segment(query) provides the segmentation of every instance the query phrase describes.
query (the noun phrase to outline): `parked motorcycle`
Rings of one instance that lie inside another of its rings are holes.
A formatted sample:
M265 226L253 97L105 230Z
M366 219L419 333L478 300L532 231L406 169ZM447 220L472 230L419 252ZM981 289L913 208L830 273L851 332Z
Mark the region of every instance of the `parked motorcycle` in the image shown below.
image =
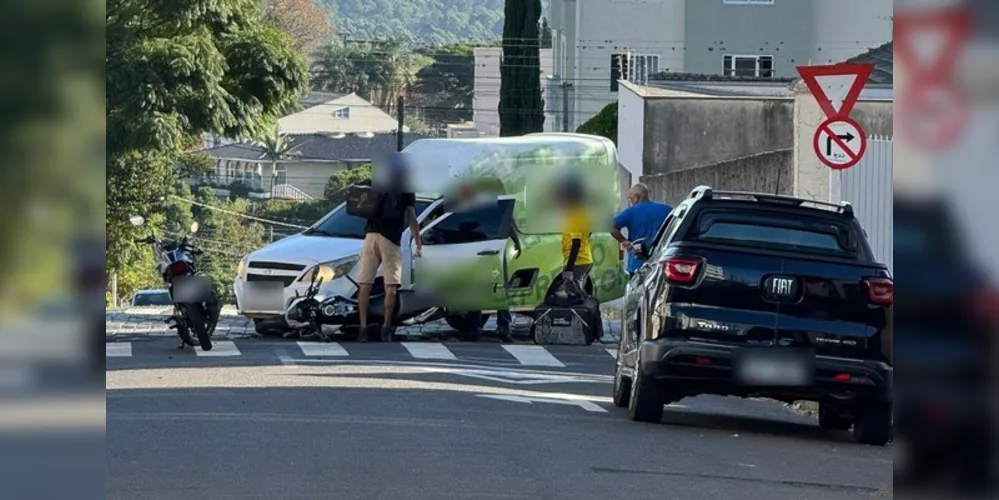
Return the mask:
M157 262L157 271L164 281L174 304L174 313L165 321L172 329L176 329L182 341L179 348L183 349L185 345L200 346L205 352L213 349L211 337L216 327L221 311L221 301L217 291L212 288L204 277L198 274L195 258L203 254L202 250L189 243L187 234L177 241L159 239L151 234L144 238L137 239L136 242L149 244L153 246ZM138 228L146 222L142 216L131 216L130 223ZM190 234L196 233L199 225L195 221L190 228ZM191 336L191 329L195 334L196 338Z
M333 340L323 330L323 326L341 326L354 327L360 324L359 306L357 300L344 297L339 295L331 297L320 297L319 294L323 281L314 276L313 280L305 294L293 300L286 312L286 323L296 330L302 338L312 338L327 342ZM416 292L413 288L401 288L398 292L392 324L402 326L421 323L435 319L442 314L437 306L440 302L430 295ZM385 310L385 293L370 296L368 311L368 324L380 324L384 322ZM346 334L347 340L356 340L356 333ZM360 286L352 279L347 277L356 288Z

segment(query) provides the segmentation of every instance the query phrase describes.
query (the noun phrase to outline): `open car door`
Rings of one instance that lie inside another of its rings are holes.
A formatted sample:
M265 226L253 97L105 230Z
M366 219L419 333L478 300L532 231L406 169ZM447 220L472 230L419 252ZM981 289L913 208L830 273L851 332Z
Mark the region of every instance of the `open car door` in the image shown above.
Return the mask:
M513 230L513 212L516 198L505 196L497 199L468 207L458 211L446 213L421 231L422 256L413 260L414 281L418 290L432 292L439 297L440 306L455 312L503 310L508 308L506 287L506 257L509 240Z

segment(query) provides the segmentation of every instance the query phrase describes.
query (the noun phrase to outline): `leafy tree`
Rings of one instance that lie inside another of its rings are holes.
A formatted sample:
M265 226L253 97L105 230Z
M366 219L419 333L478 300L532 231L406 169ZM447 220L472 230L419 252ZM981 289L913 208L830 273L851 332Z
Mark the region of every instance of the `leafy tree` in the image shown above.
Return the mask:
M414 82L418 71L432 62L430 58L416 53L403 51L401 40L380 40L375 42L353 44L333 43L323 48L317 55L313 65L313 87L323 91L341 93L356 93L363 98L384 109L391 109L399 92Z
M616 144L618 133L618 103L615 101L605 106L600 112L578 127L576 132L581 133L602 136L608 138Z
M357 168L342 170L331 176L325 188L324 193L326 201L332 208L346 201L347 192L350 186L357 184L366 182L371 180L372 170L371 165L364 165Z
M409 128L412 133L428 134L431 130L428 124L414 114L410 113L407 113L404 119L404 126Z
M552 48L553 40L553 36L552 31L550 27L549 22L547 17L543 17L539 30L540 34L540 47L544 49L548 49Z
M196 194L199 201L226 210L200 210L198 216L200 227L198 232L190 239L206 251L199 261L201 272L208 277L212 284L220 293L224 302L233 303L232 280L239 261L245 255L265 245L264 227L259 223L238 215L248 213L251 202L245 199L227 200L218 200L211 188L203 188Z
M304 56L309 56L323 44L331 40L336 34L329 11L319 6L312 0L271 0L264 10L263 17L263 22L287 34L291 37L293 48Z
M175 190L176 162L186 147L206 133L227 137L256 137L285 110L296 105L297 97L306 89L308 72L302 57L289 45L287 35L262 23L257 3L238 0L217 0L210 2L167 2L147 0L108 0L106 18L106 55L107 193L106 226L108 271L119 271L135 256L134 231L127 223L128 216L136 212L147 216L163 210L162 201Z
M500 63L501 83L499 106L500 128L500 136L516 136L543 131L544 119L544 105L541 94L540 79L539 34L540 18L542 9L540 0L506 0L503 36L503 55Z
M104 230L98 207L103 206L103 123L100 113L103 103L99 80L94 76L103 64L100 46L104 37L99 21L104 6L88 1L73 2L3 2L6 40L30 40L18 49L6 52L0 64L4 76L0 104L4 110L0 122L0 146L6 166L0 170L0 191L4 208L0 216L0 266L4 278L0 283L0 315L7 313L26 314L28 306L44 296L68 291L55 283L64 283L68 277L66 244L85 235L91 241Z
M468 121L473 118L473 100L475 65L473 47L466 45L451 45L440 47L430 47L419 50L420 53L433 59L432 63L417 72L415 81L407 95L407 102L416 107L423 108L426 122L432 127L439 128L447 124Z
M398 38L411 41L418 45L441 45L466 42L483 43L493 43L499 40L503 22L503 0L410 0L402 1L380 0L317 0L319 4L331 8L337 20L338 31L356 40L370 40L380 38Z

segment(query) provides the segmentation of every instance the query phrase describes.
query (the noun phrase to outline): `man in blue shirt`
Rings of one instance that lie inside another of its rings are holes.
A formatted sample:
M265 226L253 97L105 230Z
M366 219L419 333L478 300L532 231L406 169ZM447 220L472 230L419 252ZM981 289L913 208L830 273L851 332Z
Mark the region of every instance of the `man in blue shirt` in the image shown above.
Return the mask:
M649 200L649 190L647 186L640 183L630 188L628 196L631 206L619 213L614 219L614 229L611 234L621 243L626 244L643 238L649 245L673 208L668 205ZM641 263L629 248L627 271L630 276L641 267ZM624 236L620 231L627 228L628 237Z

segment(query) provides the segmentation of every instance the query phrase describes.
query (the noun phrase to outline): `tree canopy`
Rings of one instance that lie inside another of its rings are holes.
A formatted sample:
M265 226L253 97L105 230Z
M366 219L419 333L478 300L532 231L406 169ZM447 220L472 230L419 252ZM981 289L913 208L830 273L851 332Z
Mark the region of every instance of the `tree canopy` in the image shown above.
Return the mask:
M408 100L411 105L422 108L425 122L434 127L440 127L446 124L472 120L475 65L473 47L466 45L450 45L438 47L431 47L418 50L418 52L430 58L432 62L417 72L415 80L408 94Z
M540 38L542 6L540 0L506 0L502 55L500 65L501 83L498 110L500 121L500 136L517 136L542 131L544 124L544 103L541 95L540 78Z
M264 10L264 23L282 31L291 37L293 48L305 56L309 56L324 43L328 43L336 34L331 18L331 13L312 0L271 0Z
M354 93L380 107L389 108L393 105L398 92L415 81L417 73L433 61L429 58L420 54L403 50L401 41L393 39L364 43L332 43L325 46L317 53L313 66L313 75L312 86L317 90L338 93Z
M410 40L419 45L438 45L458 43L487 43L497 41L502 31L504 0L410 0L404 1L382 0L317 0L319 4L332 10L340 33L354 40L372 40L378 38L397 38Z
M616 144L618 133L618 104L616 101L607 105L597 114L582 124L577 128L576 132L606 137Z
M117 271L135 255L134 231L127 223L128 216L136 212L148 217L163 210L163 201L176 189L176 164L182 151L199 148L203 134L240 138L255 137L270 127L282 112L296 105L298 96L307 89L308 75L304 60L291 45L287 35L262 23L258 3L250 0L216 0L209 2L190 0L108 0L106 18L107 206L106 210L108 271Z

